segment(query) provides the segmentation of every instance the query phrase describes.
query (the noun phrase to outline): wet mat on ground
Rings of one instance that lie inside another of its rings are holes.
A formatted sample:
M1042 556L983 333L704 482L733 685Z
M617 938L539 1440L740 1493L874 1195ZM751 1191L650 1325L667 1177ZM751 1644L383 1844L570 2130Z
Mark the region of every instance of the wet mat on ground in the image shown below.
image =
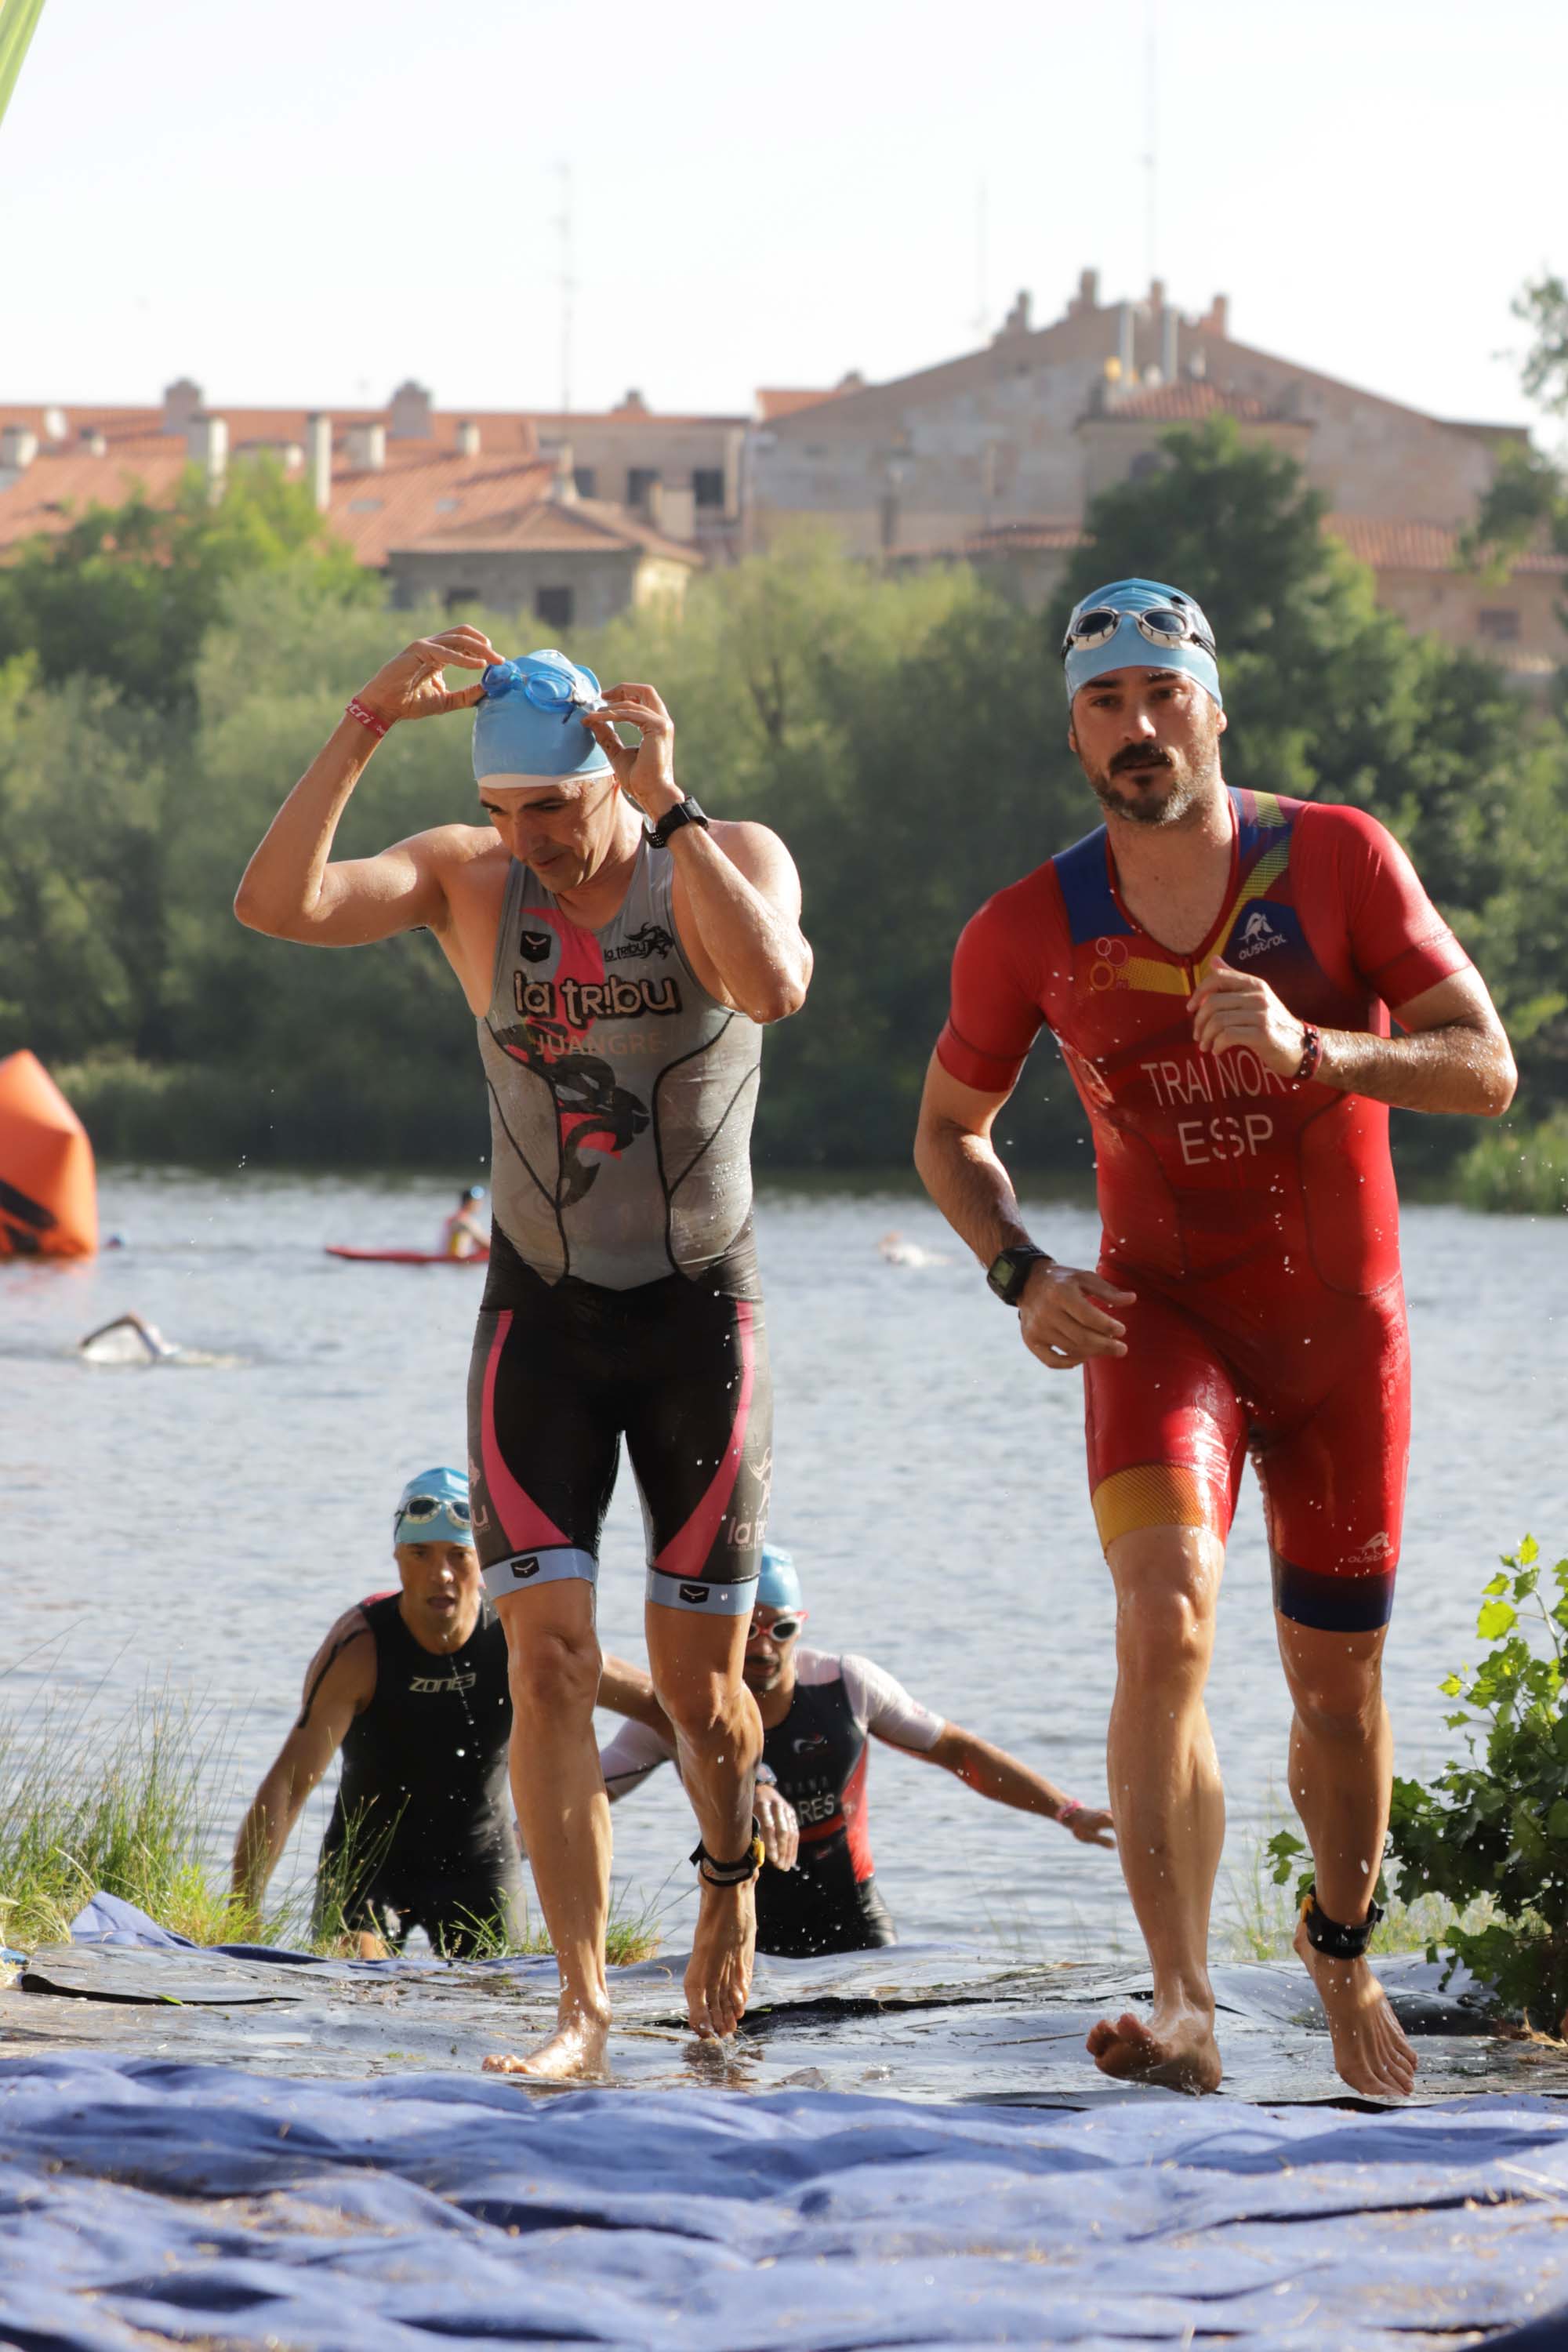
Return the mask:
M1568 2118L1543 2099L1494 2096L1381 2116L1140 2096L1083 2114L918 2104L805 2090L740 2099L713 2091L580 2092L533 2100L498 2081L438 2074L345 2084L258 2075L232 2068L74 2054L0 2063L0 2337L43 2352L126 2352L151 2340L310 2352L523 2343L658 2352L874 2352L876 2347L1227 2346L1247 2352L1298 2342L1385 2352L1494 2340L1568 2302Z

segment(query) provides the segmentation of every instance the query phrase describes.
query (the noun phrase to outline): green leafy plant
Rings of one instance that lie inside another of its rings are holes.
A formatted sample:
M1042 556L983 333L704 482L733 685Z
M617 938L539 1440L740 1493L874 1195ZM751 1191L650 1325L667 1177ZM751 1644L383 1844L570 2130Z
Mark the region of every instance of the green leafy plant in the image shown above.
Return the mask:
M1489 1899L1492 1914L1477 1924L1450 1923L1439 1939L1451 1962L1462 1962L1526 2023L1551 2028L1568 2011L1568 1714L1564 1707L1564 1639L1568 1634L1568 1558L1545 1568L1534 1539L1527 1536L1485 1586L1476 1630L1488 1650L1479 1666L1448 1675L1438 1688L1459 1704L1446 1722L1465 1736L1466 1759L1450 1763L1428 1784L1396 1779L1389 1836L1402 1898L1440 1894L1462 1912Z

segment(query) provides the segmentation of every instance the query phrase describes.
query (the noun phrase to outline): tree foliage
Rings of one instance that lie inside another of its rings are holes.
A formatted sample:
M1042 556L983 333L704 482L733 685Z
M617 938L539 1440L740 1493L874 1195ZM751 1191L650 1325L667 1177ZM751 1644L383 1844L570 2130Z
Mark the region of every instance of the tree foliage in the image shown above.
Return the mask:
M1318 503L1291 461L1222 430L1172 436L1162 468L1096 503L1094 534L1050 614L1022 613L963 568L888 579L812 538L696 583L681 621L653 606L571 647L606 677L653 679L676 714L680 774L712 810L773 824L799 861L817 971L805 1010L769 1035L759 1154L773 1165L883 1168L906 1162L924 1066L943 1017L952 943L978 904L1099 821L1068 744L1059 630L1073 595L1122 572L1173 577L1203 600L1220 634L1232 782L1364 803L1399 831L1514 1024L1536 1112L1568 1099L1562 972L1568 968L1568 767L1561 729L1521 702L1500 672L1408 633L1373 603L1370 580L1322 535ZM258 939L235 922L231 898L248 854L350 694L404 636L440 624L437 612L387 614L334 555L265 528L266 501L219 524L205 507L170 531L218 532L214 610L179 647L184 684L147 683L118 642L100 657L84 624L74 669L30 641L0 669L0 1051L26 1043L61 1066L103 1149L203 1159L478 1160L487 1139L468 1014L442 956L423 935L343 955ZM476 816L466 723L453 719L398 727L380 748L343 820L339 853L359 856L432 824ZM1000 1131L1016 1165L1089 1170L1082 1114L1049 1043L1034 1055ZM491 635L510 648L533 641L537 623L490 615ZM100 566L120 559L102 548L78 569L92 613ZM1424 1129L1468 1140L1465 1122L1425 1121Z
M1461 1961L1516 2014L1554 2031L1568 2010L1568 1711L1564 1706L1564 1640L1568 1633L1568 1558L1547 1569L1528 1535L1485 1586L1476 1630L1486 1649L1480 1665L1448 1675L1438 1687L1459 1706L1445 1720L1463 1736L1466 1752L1428 1784L1395 1780L1390 1833L1396 1892L1407 1902L1426 1894L1442 1895L1462 1914L1483 1897L1492 1916L1479 1927L1449 1926L1441 1941L1453 1960Z

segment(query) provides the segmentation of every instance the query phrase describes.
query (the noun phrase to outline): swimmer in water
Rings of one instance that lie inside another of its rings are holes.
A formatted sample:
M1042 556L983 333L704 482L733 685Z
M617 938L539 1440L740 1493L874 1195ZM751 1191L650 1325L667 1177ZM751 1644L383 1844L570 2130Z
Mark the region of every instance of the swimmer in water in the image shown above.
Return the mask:
M867 1785L870 1738L947 1769L983 1797L1061 1824L1079 1843L1111 1846L1110 1811L1085 1805L1009 1754L921 1705L890 1674L864 1656L805 1647L799 1639L806 1616L800 1580L790 1553L766 1544L742 1669L761 1714L764 1735L756 1810L769 1863L757 1882L758 1949L785 1958L833 1954L891 1945L897 1939L888 1907L876 1881L868 1832ZM616 1801L677 1753L646 1674L613 1655L605 1660L599 1704L630 1718L601 1755L606 1790Z
M409 1480L394 1512L393 1546L400 1589L363 1599L338 1618L309 1664L300 1713L247 1811L234 1849L234 1897L254 1915L309 1795L342 1750L342 1777L318 1865L318 1929L342 1922L362 1958L384 1957L420 1926L437 1952L458 1958L489 1945L497 1931L515 1941L523 1916L519 1853L506 1790L511 1717L504 1631L481 1589L466 1478L442 1466Z

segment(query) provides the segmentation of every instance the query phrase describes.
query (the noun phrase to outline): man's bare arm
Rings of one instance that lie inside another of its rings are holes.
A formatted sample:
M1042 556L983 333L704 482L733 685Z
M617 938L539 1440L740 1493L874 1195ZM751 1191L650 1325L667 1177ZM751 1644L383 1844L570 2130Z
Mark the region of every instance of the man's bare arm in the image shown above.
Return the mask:
M301 1712L273 1764L262 1780L237 1837L232 1867L233 1895L251 1912L258 1911L265 1890L310 1794L330 1767L355 1715L368 1704L376 1685L374 1641L362 1612L355 1609L338 1621L307 1671Z
M993 1123L1008 1097L967 1087L950 1075L934 1053L927 1072L915 1146L916 1167L933 1201L984 1266L1004 1250L1031 1242L1014 1188L992 1140ZM1061 1266L1047 1259L1033 1266L1020 1306L1020 1332L1028 1349L1052 1370L1073 1370L1090 1355L1125 1355L1125 1328L1109 1309L1131 1301L1132 1294L1116 1288L1093 1271Z
M1505 1031L1478 971L1467 968L1398 1007L1394 1015L1405 1034L1386 1038L1362 1031L1323 1030L1317 1081L1393 1107L1437 1113L1498 1117L1512 1100L1518 1076ZM1195 1041L1206 1052L1247 1048L1276 1076L1291 1079L1301 1063L1306 1027L1261 980L1216 961L1191 1000Z
M603 1656L597 1705L638 1723L676 1745L673 1728L656 1697L650 1673L608 1653Z
M240 922L271 936L323 946L359 946L419 927L441 929L447 912L438 868L439 833L417 835L371 858L331 863L331 849L344 810L377 745L377 735L346 715L289 793L247 867L234 903ZM464 626L408 646L369 681L356 698L389 727L397 720L440 715L470 706L481 697L481 686L447 690L440 681L443 665L481 669L499 656L481 632Z
M900 1741L887 1742L950 1771L987 1800L1057 1821L1068 1814L1065 1825L1082 1842L1109 1846L1113 1843L1110 1811L1077 1805L1053 1783L1004 1750L959 1726L948 1722L930 1749L905 1748Z
M664 854L674 859L673 913L681 941L701 977L721 1000L765 1024L787 1017L804 1003L813 967L812 952L800 929L801 896L798 876L784 845L765 826L721 822L709 830L689 824L674 833ZM602 709L584 720L610 761L619 785L655 827L686 795L675 774L673 720L655 688L624 682L608 688ZM638 729L638 744L627 747L616 730L622 722Z

